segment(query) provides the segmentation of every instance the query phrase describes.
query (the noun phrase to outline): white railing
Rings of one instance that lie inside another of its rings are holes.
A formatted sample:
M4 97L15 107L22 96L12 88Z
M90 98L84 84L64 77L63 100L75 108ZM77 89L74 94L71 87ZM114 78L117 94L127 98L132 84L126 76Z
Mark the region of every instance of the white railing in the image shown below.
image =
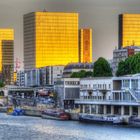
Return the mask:
M132 103L139 103L133 100L120 100L106 99L101 100L93 99L77 99L74 101L81 102L94 102L92 103L96 102L97 103L98 102L103 104L104 103L119 103L117 104L121 103L119 104L123 103L127 104Z
M140 99L139 99L137 94L133 89L128 88L124 89L124 90L129 92L134 99L138 102L140 102Z

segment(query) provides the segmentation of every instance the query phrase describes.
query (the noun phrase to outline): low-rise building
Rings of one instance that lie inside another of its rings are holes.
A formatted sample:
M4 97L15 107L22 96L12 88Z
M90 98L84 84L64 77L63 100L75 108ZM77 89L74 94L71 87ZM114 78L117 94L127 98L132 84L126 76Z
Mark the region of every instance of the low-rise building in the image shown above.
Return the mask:
M80 95L79 97L80 91L80 79L78 78L61 78L60 80L59 78L55 84L55 91L57 94L58 100L58 104L60 107L64 107L66 109L71 109L75 108L75 99L79 99Z
M80 113L95 115L116 115L128 117L135 115L135 116L140 117L140 73L135 75L126 76L122 77L104 78L97 78L81 79L80 84L80 99L75 100L75 104L79 105L80 109Z

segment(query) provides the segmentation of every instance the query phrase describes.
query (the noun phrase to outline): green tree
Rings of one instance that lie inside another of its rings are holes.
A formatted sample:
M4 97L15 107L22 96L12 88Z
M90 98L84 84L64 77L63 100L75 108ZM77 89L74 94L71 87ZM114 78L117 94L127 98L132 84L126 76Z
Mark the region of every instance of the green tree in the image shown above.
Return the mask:
M79 78L83 78L86 77L86 71L84 70L80 70L82 71L78 72L79 74Z
M93 77L93 72L92 71L88 71L85 73L85 77Z
M126 72L125 65L125 61L120 61L119 66L118 64L118 69L116 73L117 76L121 76L125 74Z
M84 78L86 73L86 71L84 70L82 70L78 72L74 72L71 74L71 78Z
M116 74L118 76L126 75L131 74L133 74L140 73L140 53L139 53L137 54L136 54L132 56L129 57L123 61L120 62L118 66L118 68Z
M94 63L93 76L96 77L111 77L112 75L112 70L107 60L101 57Z
M85 70L82 70L78 72L74 72L71 74L71 78L79 78L92 77L93 76L93 72L89 71L86 72Z
M71 78L80 78L80 76L78 72L74 72L71 74Z
M1 79L0 82L0 87L4 87L4 83Z

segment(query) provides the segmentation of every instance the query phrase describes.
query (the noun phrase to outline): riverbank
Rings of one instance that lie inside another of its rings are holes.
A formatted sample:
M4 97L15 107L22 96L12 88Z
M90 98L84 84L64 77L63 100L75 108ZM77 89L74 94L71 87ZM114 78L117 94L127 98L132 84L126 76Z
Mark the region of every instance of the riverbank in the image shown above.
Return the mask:
M41 117L41 114L43 110L44 110L46 109L42 109L35 107L22 107L20 108L24 110L24 115L27 116L37 117ZM79 113L75 112L71 112L73 111L69 112L71 117L71 120L76 121L80 120L79 119ZM3 113L7 113L7 107L0 107L0 112Z
M116 118L120 118L119 117L111 116L113 117L109 116L94 116L86 115L89 116L88 120L88 122L86 118L86 120L82 119L82 122L89 123L93 123L93 124L97 123L102 123L102 121L100 122L99 119L102 118L106 118L106 120L104 120L104 124L108 124L108 120L109 119L116 119L113 122L114 123L109 123L109 124L114 125L128 125L140 127L140 119L136 117L130 117L124 116L119 119ZM14 111L15 113L11 113L13 112L13 111L8 113L6 107L0 107L0 112L5 113L11 114L15 116L23 115L25 116L38 117L43 118L42 113L43 110L44 112L44 109L40 109L36 107L29 107L25 106L27 107L23 107L19 109L20 112L20 110L24 113L17 113ZM81 121L81 114L78 113L77 110L67 110L66 113L67 111L70 115L71 116L70 119L72 121ZM93 121L94 117L95 118L98 120L94 120L94 123ZM18 109L17 110L18 112ZM80 120L79 119L80 117Z

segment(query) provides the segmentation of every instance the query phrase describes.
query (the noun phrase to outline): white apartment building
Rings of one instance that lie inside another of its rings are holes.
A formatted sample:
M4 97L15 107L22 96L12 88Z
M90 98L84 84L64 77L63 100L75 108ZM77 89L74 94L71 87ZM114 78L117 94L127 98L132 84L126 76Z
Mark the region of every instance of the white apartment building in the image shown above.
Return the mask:
M80 108L80 113L96 115L119 115L129 117L134 115L140 118L140 74L135 74L137 75L131 75L122 77L104 78L95 78L81 79L80 82L80 99L75 100L75 104L78 104Z

